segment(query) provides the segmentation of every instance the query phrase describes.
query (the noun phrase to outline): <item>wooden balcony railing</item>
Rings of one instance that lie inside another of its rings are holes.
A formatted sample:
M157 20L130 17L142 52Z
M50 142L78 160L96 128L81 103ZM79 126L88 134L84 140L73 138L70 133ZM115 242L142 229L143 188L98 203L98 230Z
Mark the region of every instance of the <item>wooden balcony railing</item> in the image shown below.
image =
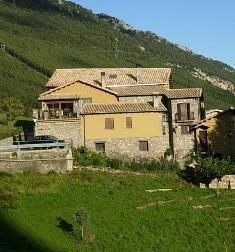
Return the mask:
M76 118L80 117L79 116L79 114L72 111L62 110L46 110L36 109L38 110L33 110L33 117L38 120L56 119Z

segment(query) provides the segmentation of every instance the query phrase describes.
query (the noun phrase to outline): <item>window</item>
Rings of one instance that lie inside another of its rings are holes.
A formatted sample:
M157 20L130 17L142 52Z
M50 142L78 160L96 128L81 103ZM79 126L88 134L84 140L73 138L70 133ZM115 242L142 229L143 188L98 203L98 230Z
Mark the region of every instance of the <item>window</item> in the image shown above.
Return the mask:
M181 134L190 134L190 126L186 125L181 125Z
M105 152L105 143L103 142L98 142L96 143L95 144L95 150L98 152Z
M163 135L166 135L166 126L164 125L163 124L162 129Z
M162 114L162 122L168 122L168 115L166 114Z
M190 113L190 103L180 103L178 104L177 105L177 112L176 116L177 121L183 121L193 119L189 117L192 117Z
M132 129L132 117L126 117L126 128L130 129L131 127Z
M105 118L105 129L114 129L114 118Z
M149 150L148 145L148 141L139 141L139 150L142 151L148 151Z

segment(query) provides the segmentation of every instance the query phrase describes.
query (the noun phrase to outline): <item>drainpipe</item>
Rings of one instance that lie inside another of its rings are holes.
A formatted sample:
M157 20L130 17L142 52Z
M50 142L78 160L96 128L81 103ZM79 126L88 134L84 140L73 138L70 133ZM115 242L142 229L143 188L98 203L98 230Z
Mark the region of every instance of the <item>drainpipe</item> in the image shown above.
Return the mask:
M85 148L86 146L86 131L85 126L86 128L85 119L85 115L81 116L83 117L83 142Z

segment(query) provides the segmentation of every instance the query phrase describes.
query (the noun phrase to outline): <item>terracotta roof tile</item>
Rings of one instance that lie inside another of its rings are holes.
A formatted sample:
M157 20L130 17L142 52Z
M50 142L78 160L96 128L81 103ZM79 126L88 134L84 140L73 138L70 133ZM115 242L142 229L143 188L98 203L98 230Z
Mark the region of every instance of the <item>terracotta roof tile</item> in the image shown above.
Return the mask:
M134 86L116 87L110 87L110 89L116 93L117 93L118 96L132 96L149 95L153 95L153 93L163 93L166 89L164 88L160 85L136 85Z
M80 96L75 94L52 94L54 93L51 94L43 95L38 98L38 100L42 101L55 100L67 100L72 99L70 100L75 100L80 98Z
M158 107L154 107L147 103L117 103L113 104L85 104L82 109L81 114L103 114L122 113L129 113L148 112L161 112L166 111L166 109L163 104L160 103Z
M202 89L200 88L195 88L175 89L167 89L163 87L160 85L136 85L134 86L113 87L110 87L111 90L115 92L119 96L139 96L144 95L163 94L167 96L167 97L171 99L178 98L184 98L201 97L202 95Z
M168 83L170 78L171 70L170 68L138 68L138 72L139 79L137 83L137 68L80 68L76 69L57 69L49 80L46 86L49 87L57 87L66 83L73 82L80 80L98 85L101 83L101 72L105 72L105 81L107 86L118 85L125 85L146 84L153 84Z
M165 88L164 93L168 98L172 99L187 98L198 98L202 96L202 89L200 88L186 88L184 89L166 89Z

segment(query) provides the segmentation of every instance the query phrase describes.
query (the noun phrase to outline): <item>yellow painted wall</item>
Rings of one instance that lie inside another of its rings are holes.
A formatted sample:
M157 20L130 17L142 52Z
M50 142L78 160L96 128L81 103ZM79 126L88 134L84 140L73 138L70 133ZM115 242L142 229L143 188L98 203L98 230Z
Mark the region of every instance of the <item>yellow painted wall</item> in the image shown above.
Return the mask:
M149 112L151 113L138 113L116 114L109 114L87 115L85 117L85 133L86 139L91 139L112 138L120 138L139 137L143 137L162 136L162 113L155 113ZM114 129L105 129L105 118L114 118ZM126 128L126 117L132 117L132 129ZM84 122L84 116L83 118L83 124Z
M57 95L58 94L76 94L80 96L82 98L92 98L92 103L115 103L118 101L116 96L112 94L85 84L83 83L78 82L74 83L65 87L55 91L53 94Z

